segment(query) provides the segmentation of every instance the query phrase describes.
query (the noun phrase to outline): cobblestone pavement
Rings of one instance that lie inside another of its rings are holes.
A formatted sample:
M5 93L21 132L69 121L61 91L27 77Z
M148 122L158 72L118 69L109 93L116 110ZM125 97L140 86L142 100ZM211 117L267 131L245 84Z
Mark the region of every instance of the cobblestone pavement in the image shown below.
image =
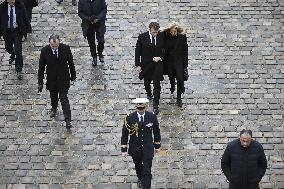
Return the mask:
M123 159L120 155L120 136L124 116L133 110L132 99L139 96L146 97L142 83L133 71L134 59L134 47L139 31L145 31L150 20L158 20L163 27L170 21L179 21L187 30L189 49L189 68L190 78L186 85L183 109L178 108L175 104L175 97L170 94L167 76L162 85L161 113L158 117L161 125L163 150L153 159L153 188L227 188L228 184L220 168L220 158L227 143L236 138L241 128L249 128L253 130L254 137L263 144L268 160L268 169L261 183L261 188L284 188L284 126L283 122L284 82L284 0L144 0L108 0L108 13L105 55L106 63L95 68L91 66L90 52L85 39L83 39L76 7L71 6L71 0L66 0L59 6L52 0L42 0L40 6L34 9L32 25L33 33L24 44L24 81L18 81L13 67L8 64L9 55L4 51L4 42L0 41L0 91L0 189L109 189L136 189L134 166L130 158ZM69 96L73 117L73 128L71 133L67 133L64 126L62 110L56 120L50 119L47 112L50 108L48 92L44 90L42 94L37 94L37 75L39 51L47 42L47 37L52 33L60 33L63 42L71 45L79 78L71 87Z

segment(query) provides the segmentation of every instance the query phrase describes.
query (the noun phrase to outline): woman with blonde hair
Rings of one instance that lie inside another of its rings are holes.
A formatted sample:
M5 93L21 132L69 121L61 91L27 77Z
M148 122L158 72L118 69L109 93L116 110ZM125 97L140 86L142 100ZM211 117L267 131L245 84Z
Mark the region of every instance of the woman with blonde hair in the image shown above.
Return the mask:
M183 34L183 28L181 28L176 22L172 23L164 30L165 34L165 40L166 54L165 63L166 67L165 68L169 77L171 86L170 90L172 95L174 93L175 89L175 84L177 80L177 105L182 108L182 101L181 96L185 91L184 83L188 78L188 74L187 70L188 64L188 49L187 38L185 34Z

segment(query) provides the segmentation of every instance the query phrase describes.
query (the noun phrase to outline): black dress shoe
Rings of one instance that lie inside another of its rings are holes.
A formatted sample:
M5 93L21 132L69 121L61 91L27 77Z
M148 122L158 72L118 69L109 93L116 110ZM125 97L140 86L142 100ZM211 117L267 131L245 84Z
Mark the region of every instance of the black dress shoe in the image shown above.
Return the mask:
M54 0L59 4L63 2L63 0L62 0Z
M139 179L137 183L138 188L142 188L142 183L140 179Z
M92 64L94 67L97 66L97 57L94 57L92 63Z
M12 64L15 60L15 54L12 54L10 55L9 64Z
M99 55L99 59L101 63L104 63L104 56L103 55Z
M71 129L72 126L70 120L66 120L66 129L69 129L67 130Z
M72 0L72 5L75 6L77 5L77 1L76 0Z
M23 78L22 72L17 72L17 78L18 80L22 80Z
M57 110L55 109L51 109L50 112L50 117L53 118L57 115L56 114Z

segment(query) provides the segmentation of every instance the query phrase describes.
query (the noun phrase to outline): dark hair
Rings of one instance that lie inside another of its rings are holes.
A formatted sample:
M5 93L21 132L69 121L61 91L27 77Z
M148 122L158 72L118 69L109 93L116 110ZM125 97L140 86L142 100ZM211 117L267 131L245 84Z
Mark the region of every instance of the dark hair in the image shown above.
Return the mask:
M155 30L159 30L160 26L159 27L159 23L155 22L151 22L149 25L149 29L153 28Z
M240 136L243 134L247 134L251 136L252 138L252 131L248 129L244 129L240 132Z
M60 42L60 40L59 35L55 34L52 34L49 38L49 43L52 39L53 42L55 42L57 38Z

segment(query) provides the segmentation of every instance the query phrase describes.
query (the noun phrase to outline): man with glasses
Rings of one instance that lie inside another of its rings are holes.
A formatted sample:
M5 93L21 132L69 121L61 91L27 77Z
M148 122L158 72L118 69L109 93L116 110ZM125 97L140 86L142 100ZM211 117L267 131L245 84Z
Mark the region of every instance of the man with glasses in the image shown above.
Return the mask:
M152 160L154 156L154 151L159 152L161 144L160 142L161 140L159 124L156 115L151 112L146 111L146 107L149 101L147 98L137 98L132 101L136 106L136 111L132 113L125 118L124 124L122 129L121 144L121 148L122 156L125 157L129 154L132 158L135 165L135 168L138 179L137 185L139 188L143 187L143 189L150 189L151 185L152 173L151 175ZM128 139L129 135L130 137L129 142Z
M153 109L156 116L159 112L159 104L161 87L159 82L163 80L163 64L162 62L165 54L164 43L164 39L163 35L159 33L160 25L156 22L151 22L149 25L149 31L146 32L139 35L136 45L135 52L135 64L136 68L139 73L139 79L144 79L144 84L145 90L147 94L147 99L152 100L154 94L153 105ZM151 88L151 81L153 81L153 94Z

